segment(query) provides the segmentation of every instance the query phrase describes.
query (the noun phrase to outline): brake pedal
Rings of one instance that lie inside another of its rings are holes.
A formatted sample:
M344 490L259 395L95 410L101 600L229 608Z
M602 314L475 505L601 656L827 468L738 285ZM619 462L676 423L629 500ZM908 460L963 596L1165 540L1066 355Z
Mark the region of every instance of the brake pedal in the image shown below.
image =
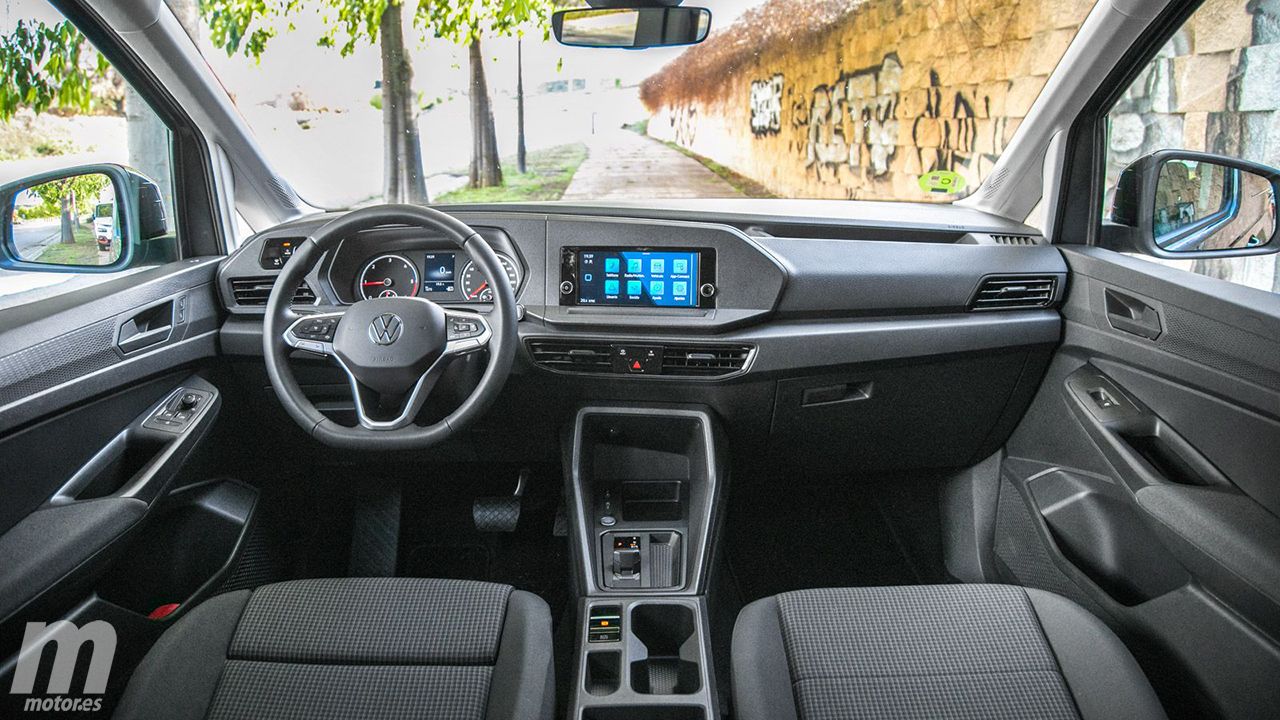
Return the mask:
M512 532L516 530L521 512L523 492L531 476L531 471L524 467L519 472L516 490L512 496L476 498L473 503L473 519L477 530L481 532Z

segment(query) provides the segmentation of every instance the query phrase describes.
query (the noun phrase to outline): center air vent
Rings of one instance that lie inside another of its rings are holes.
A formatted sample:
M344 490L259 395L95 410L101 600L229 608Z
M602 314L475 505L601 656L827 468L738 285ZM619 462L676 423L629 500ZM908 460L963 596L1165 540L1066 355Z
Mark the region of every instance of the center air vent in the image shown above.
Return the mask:
M276 278L270 277L260 277L258 278L237 278L230 281L236 304L245 307L265 307ZM296 305L314 305L317 299L314 293L303 281L295 291L291 304Z
M1054 301L1058 278L1052 275L1010 275L985 277L968 308L972 310L1016 309L1046 307Z
M751 346L710 343L696 343L620 342L600 340L529 339L526 344L534 362L547 369L568 373L609 374L714 378L732 375L744 370L752 352Z
M701 376L707 377L720 376L736 373L744 368L751 352L751 347L738 345L702 344L678 345L666 345L664 348L661 373L666 375Z
M567 372L590 373L611 373L611 344L607 342L587 340L580 341L540 340L529 340L527 345L535 363L549 369Z

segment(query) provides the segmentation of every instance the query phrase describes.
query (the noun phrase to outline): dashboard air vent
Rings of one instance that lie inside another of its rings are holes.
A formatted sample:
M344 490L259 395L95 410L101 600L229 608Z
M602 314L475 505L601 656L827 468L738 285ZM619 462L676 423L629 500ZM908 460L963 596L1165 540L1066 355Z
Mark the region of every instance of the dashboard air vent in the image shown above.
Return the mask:
M1023 276L990 276L983 280L970 305L970 310L1019 309L1045 307L1053 302L1058 278L1051 275L1029 275Z
M535 363L549 369L567 372L592 373L611 373L611 344L607 342L588 340L577 341L567 340L529 340L527 346Z
M270 277L261 277L257 278L238 278L230 280L236 304L245 307L265 307L276 278ZM317 299L313 291L304 282L299 284L292 298L292 305L314 305Z
M992 240L997 244L1003 245L1024 246L1033 246L1039 244L1037 238L1025 235L991 234Z
M661 371L663 375L675 375L713 377L732 374L742 370L745 366L751 352L751 347L738 345L700 344L680 345L665 345Z

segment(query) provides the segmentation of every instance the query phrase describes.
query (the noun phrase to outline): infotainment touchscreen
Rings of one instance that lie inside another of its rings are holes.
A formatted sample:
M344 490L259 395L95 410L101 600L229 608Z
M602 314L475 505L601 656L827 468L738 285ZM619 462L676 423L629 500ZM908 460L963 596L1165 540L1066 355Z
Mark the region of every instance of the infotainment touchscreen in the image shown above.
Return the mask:
M708 249L576 248L568 248L562 261L562 303L579 305L693 308L710 306L713 298L714 252Z

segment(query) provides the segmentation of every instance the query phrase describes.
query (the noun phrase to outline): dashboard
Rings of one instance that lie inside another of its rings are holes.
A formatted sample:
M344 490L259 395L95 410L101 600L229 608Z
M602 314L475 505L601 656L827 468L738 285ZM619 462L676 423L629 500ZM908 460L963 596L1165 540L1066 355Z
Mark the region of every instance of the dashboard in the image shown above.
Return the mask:
M775 308L785 283L785 271L776 259L736 228L714 224L564 216L461 216L496 250L506 275L499 280L510 285L527 315L563 327L681 327L716 331L763 316ZM470 306L482 311L492 303L494 279L485 276L465 251L422 229L386 228L345 237L337 249L320 260L295 296L296 305L346 305L374 297L412 296L425 298L446 306ZM285 225L253 238L230 258L220 273L220 285L228 310L234 314L260 314L273 277L284 265L315 222Z
M481 234L499 256L518 303L520 352L486 431L499 434L510 457L529 457L553 446L556 424L586 402L702 403L721 415L741 440L753 448L865 467L961 466L997 447L1003 427L1021 412L1063 331L1057 307L1066 289L1067 269L1061 254L1026 226L955 209L920 209L921 222L911 226L865 226L841 220L733 214L709 202L701 210L672 212L585 206L444 208ZM447 307L489 312L493 279L478 272L466 252L420 228L385 227L347 237L311 269L293 295L294 310L305 314L388 294L424 297ZM241 358L251 386L267 387L261 364L263 307L293 247L338 214L321 214L290 221L252 237L221 264L218 288L228 315L219 334L222 353ZM338 369L300 356L299 381L315 400L337 412L351 403ZM447 385L462 390L484 361L473 357ZM1028 297L1010 296L1010 285ZM836 435L858 440L832 442Z

